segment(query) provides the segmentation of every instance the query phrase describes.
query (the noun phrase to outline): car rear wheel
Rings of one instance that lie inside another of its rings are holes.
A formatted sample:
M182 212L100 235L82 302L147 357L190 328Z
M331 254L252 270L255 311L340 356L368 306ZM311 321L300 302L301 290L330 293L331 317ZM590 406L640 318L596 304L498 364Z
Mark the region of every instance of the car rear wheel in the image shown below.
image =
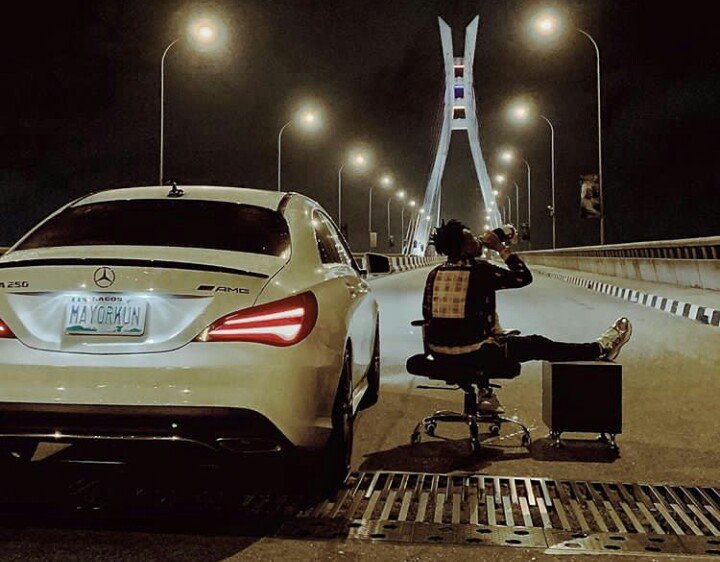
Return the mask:
M343 360L343 368L335 399L332 416L332 432L323 454L324 458L323 464L325 468L321 473L324 481L323 487L330 490L334 490L342 484L350 469L354 432L353 394L352 390L351 361L350 350L346 348Z
M358 409L363 410L367 409L376 404L379 398L380 382L380 341L379 322L376 325L372 359L367 376L368 387L366 390Z
M351 355L349 347L345 352L343 360L343 367L335 398L331 417L332 423L332 430L327 443L324 448L311 456L300 460L302 466L305 473L305 481L308 487L325 495L334 493L342 484L349 471L352 451L354 431L354 415L352 409Z

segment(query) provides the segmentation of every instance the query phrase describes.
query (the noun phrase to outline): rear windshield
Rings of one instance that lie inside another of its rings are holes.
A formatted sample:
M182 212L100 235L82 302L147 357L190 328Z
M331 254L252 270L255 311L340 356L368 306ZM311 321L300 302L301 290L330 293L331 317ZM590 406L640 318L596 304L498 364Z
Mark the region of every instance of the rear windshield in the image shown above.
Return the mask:
M32 232L16 249L21 250L48 247L97 245L186 247L234 251L279 256L290 247L290 237L287 223L279 212L256 206L214 201L171 199L138 199L96 203L67 208Z

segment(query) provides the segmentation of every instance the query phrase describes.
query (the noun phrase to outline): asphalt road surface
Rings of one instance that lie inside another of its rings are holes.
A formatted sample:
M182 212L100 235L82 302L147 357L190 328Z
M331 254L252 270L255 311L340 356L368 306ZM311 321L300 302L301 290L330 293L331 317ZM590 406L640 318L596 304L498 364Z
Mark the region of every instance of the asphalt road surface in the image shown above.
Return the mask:
M487 442L482 455L470 457L466 433L459 426L440 430L445 439L428 439L411 449L408 438L417 420L433 410L462 408L461 392L416 389L428 381L406 374L405 358L421 350L420 334L409 323L420 316L421 293L428 268L377 279L372 282L382 306L382 389L379 404L358 416L353 464L355 469L433 472L470 471L490 474L633 482L674 482L684 484L716 484L720 462L717 415L720 355L716 329L542 277L526 288L499 293L498 306L503 326L566 341L592 341L618 316L627 314L634 323L634 335L619 357L624 369L624 432L619 438L621 458L614 458L594 442L570 439L560 452L547 446L541 415L541 363L527 363L520 378L504 383L499 395L508 413L525 421L531 427L535 442L529 452L520 446L519 436ZM233 495L255 485L240 468L221 475L211 470L181 471L182 459L162 454L147 462L153 469L127 472L115 465L32 468L24 474L0 474L0 560L357 560L369 558L407 561L452 560L473 555L471 547L382 543L354 540L299 540L267 537L273 528L234 518ZM539 550L482 546L483 560L553 560ZM268 482L292 478L292 474L264 473ZM563 556L562 560L578 560L582 556Z

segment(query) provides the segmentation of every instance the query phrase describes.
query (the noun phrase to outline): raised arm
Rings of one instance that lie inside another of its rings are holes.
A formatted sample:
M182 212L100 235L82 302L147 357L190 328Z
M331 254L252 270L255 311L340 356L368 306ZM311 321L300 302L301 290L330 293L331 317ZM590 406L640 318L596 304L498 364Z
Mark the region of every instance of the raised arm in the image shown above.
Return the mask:
M500 253L508 269L489 264L492 270L493 285L496 290L523 287L530 284L533 279L532 274L520 257L514 254L507 248ZM508 253L503 255L504 251Z
M489 248L498 251L508 268L508 269L489 264L492 272L493 287L497 290L499 289L518 288L528 285L532 282L532 274L520 257L516 255L507 247L503 244L495 233L491 232L486 232L483 236L483 243Z

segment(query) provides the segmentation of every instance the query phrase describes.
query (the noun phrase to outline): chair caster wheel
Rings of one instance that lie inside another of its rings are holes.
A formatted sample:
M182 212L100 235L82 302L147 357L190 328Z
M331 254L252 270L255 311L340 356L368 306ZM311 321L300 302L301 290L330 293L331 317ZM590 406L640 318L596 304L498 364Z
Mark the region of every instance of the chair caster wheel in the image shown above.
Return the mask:
M421 434L418 432L412 432L410 440L412 445L420 444L421 440Z
M489 431L491 435L496 436L500 434L500 425L498 424L493 424L489 427Z
M528 434L523 434L521 441L522 446L528 448L529 448L532 443L532 439L530 435Z
M426 424L424 428L426 433L430 436L434 436L437 425L436 424L431 422L431 423Z

